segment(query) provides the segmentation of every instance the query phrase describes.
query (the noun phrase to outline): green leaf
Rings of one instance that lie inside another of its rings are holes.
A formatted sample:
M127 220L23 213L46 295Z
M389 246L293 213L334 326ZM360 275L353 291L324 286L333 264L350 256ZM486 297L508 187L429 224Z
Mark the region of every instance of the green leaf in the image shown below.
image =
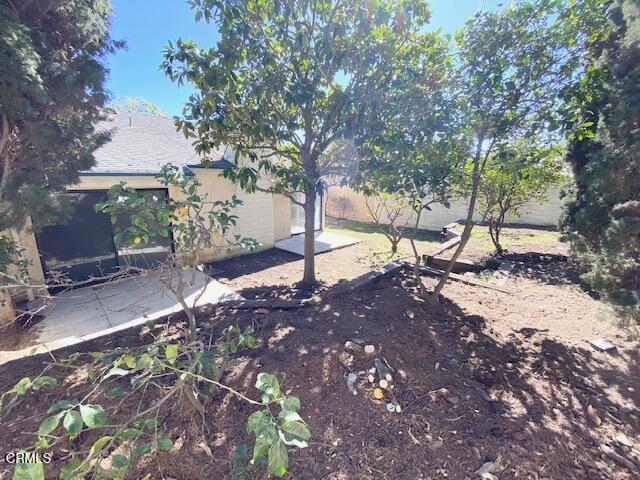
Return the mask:
M17 463L14 470L13 480L44 480L44 468L42 463Z
M99 438L92 446L90 450L90 456L94 456L94 455L102 450L113 438L112 436L104 436L100 438Z
M106 392L105 396L110 399L116 398L124 395L124 393L125 393L123 389L119 387L115 387Z
M76 480L80 474L86 471L90 468L90 464L87 462L80 468L78 467L83 463L82 459L74 458L71 462L67 463L60 471L60 480Z
M141 369L148 368L153 363L153 359L149 354L145 353L141 355L137 362L136 367Z
M147 454L151 452L151 444L149 443L145 443L135 447L132 454L132 459L136 459L143 455Z
M236 475L240 475L246 472L248 470L244 464L244 460L247 454L247 446L244 444L240 444L234 451L231 457L230 461L232 468L232 474Z
M134 356L130 354L125 354L122 358L122 360L129 369L135 369L136 367L136 360Z
M46 418L41 424L38 429L38 435L47 435L54 431L58 426L61 419L64 413L62 412L55 415Z
M82 419L87 426L91 428L102 426L107 424L109 420L108 416L102 406L89 404L87 405L80 405L80 412Z
M282 476L286 473L288 466L288 455L285 444L278 438L271 445L268 456L268 468L269 472L276 476Z
M129 459L125 456L121 454L117 454L115 455L114 455L111 461L111 466L116 469L124 469L128 467L130 463Z
M77 411L73 410L69 410L65 416L63 422L63 427L70 433L70 438L74 438L82 431L83 425L83 421L81 415Z
M264 427L264 423L271 421L270 415L265 411L258 411L251 414L248 419L246 429L248 433L257 433Z
M26 377L20 380L10 391L12 393L16 395L24 395L30 387L32 383L30 378Z
M162 435L157 438L156 444L157 442L157 447L158 449L167 451L172 449L173 447L173 442L166 435Z
M35 379L32 384L32 389L37 391L38 390L43 386L53 386L57 385L57 381L55 378L48 376L42 376Z
M253 451L252 458L250 462L252 464L258 463L259 459L268 455L271 444L273 440L259 435L256 439Z
M279 383L277 379L274 375L266 373L260 373L257 377L256 384L256 388L261 391L262 391L267 395L275 399L279 398L280 394L280 390Z
M278 418L282 421L302 421L302 418L297 412L293 411L286 410L282 410L278 416Z
M131 372L130 370L126 370L119 367L114 367L105 375L105 379L115 376L125 376L130 374Z
M178 354L178 345L176 344L170 344L165 347L165 353L167 360L170 364L174 364L177 358Z
M141 433L139 429L133 428L128 428L119 433L117 437L118 439L123 441L134 440L140 437Z
M289 396L280 401L281 408L284 410L293 411L298 411L300 408L300 401L297 397L293 396Z
M304 448L308 446L307 441L310 437L310 432L307 426L302 421L283 421L280 432L280 436L286 445L292 445L300 448Z
M49 407L48 412L48 413L52 413L61 410L66 410L73 407L72 403L66 400L62 400L57 402L56 402Z

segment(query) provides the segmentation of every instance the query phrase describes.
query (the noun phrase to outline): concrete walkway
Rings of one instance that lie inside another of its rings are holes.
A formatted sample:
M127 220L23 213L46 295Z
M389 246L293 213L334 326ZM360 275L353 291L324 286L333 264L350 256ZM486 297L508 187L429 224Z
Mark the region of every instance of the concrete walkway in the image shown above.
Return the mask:
M44 319L27 332L31 339L26 347L23 341L18 350L0 351L0 364L21 357L55 350L107 335L182 311L182 308L170 291L166 290L156 278L145 275L113 282L65 292L53 297L51 306L47 306ZM219 282L197 271L195 283L186 289L186 299L188 304L193 304L198 295L202 295L197 302L198 306L232 300L244 300L241 296ZM184 272L185 277L190 278L191 272Z
M360 242L361 240L351 237L323 231L315 233L315 254L323 253L329 251L349 246ZM304 234L298 234L286 239L275 242L275 247L287 251L304 256Z

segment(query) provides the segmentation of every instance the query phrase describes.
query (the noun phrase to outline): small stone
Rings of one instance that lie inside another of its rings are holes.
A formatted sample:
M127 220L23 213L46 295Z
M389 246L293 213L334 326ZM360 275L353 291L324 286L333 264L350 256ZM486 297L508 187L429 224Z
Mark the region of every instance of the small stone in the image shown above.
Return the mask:
M363 347L352 341L347 341L344 346L346 350L349 350L354 352L358 352L362 351Z
M265 308L259 308L255 310L254 313L262 315L270 313L269 312L269 310Z
M596 349L603 352L613 353L616 349L616 346L606 339L602 338L598 338L600 339L591 340L589 343Z
M633 444L627 435L622 432L618 432L615 437L615 441L622 445L629 447L633 447Z
M508 363L505 364L505 368L508 370L513 370L514 366L513 363L508 362Z
M344 366L348 368L353 364L354 359L353 355L352 355L345 351L344 351L340 353L339 358L340 363Z
M412 310L408 309L405 312L406 316L410 319L414 319L415 315L415 314Z
M442 441L438 440L436 440L429 445L429 450L434 451L434 452L440 449L444 446L444 443Z
M364 352L368 355L374 354L375 352L375 346L370 344L364 347Z
M586 412L587 416L591 422L594 426L599 426L603 423L600 417L593 406L589 404L586 409Z

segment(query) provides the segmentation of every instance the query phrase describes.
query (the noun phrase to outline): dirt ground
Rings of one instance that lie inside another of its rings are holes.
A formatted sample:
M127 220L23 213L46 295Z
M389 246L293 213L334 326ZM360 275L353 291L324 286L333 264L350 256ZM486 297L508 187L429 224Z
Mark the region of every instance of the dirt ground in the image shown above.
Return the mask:
M299 298L326 291L342 282L356 278L393 261L414 258L408 239L402 239L397 255L391 255L388 241L373 224L328 218L327 229L332 232L360 239L360 243L316 256L316 272L319 283L318 287L312 292L299 288L298 283L303 276L304 259L300 256L283 250L275 249L210 263L208 273L219 281L226 284L246 298ZM519 254L568 255L568 245L559 241L560 235L552 230L519 226L505 228L502 235L506 259ZM487 227L476 226L460 260L480 263L490 258L495 250L491 242ZM436 251L440 245L440 232L420 231L417 236L416 244L419 255L427 255ZM439 256L447 259L453 250L449 250Z
M222 381L256 399L259 395L253 386L258 372L277 373L286 392L301 398L301 413L313 435L308 449L290 449L289 479L471 479L484 462L495 462L502 470L493 474L499 479L639 479L640 453L640 353L639 344L613 325L614 314L577 282L574 265L557 257L519 253L517 270L504 287L505 293L452 281L445 289L443 302L434 306L419 300L413 279L404 271L351 293L333 294L330 284L325 286L324 301L316 306L264 314L220 309L201 313L203 335L217 334L229 323L257 326L258 347L240 352L223 374ZM128 478L143 477L184 479L231 478L229 459L234 448L243 443L252 446L253 437L245 431L247 418L255 408L218 390L206 397L204 421L180 402L161 412L160 422L175 443L172 451L139 459ZM60 386L27 396L22 406L9 417L0 419L0 444L6 452L30 444L48 405L63 398L81 398L92 386L78 381L81 370L53 369ZM347 373L371 369L375 357L385 360L394 370L395 395L403 412L390 413L372 398L372 386L362 377L357 384L359 395L353 396L344 384ZM241 275L227 267L228 280L249 288L277 284L292 285L297 280L294 259L281 263L278 256L267 273L249 257L243 257L254 273ZM0 367L0 390L5 391L24 376L36 374L48 358L36 357ZM153 338L145 328L84 345L85 351L150 342ZM377 347L374 357L355 352L352 365L344 366L344 342L357 337ZM605 336L619 347L614 355L595 351L587 340ZM64 464L67 445L61 445L46 473L51 475ZM76 439L74 449L87 449L99 434L93 431ZM109 412L115 419L126 414L137 399L123 405L111 404ZM342 274L327 274L328 257L318 256L319 271L325 280ZM629 464L625 466L602 453L610 447ZM0 458L0 480L11 478L7 464ZM264 467L257 467L247 478L267 478ZM103 392L95 392L90 400L104 404ZM425 277L425 283L431 288L436 280ZM597 417L586 415L589 404Z

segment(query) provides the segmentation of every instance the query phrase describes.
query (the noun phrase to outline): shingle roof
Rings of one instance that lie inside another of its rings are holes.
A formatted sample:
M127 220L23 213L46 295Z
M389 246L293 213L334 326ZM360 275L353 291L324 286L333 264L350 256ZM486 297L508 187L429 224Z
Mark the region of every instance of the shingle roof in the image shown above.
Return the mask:
M121 112L116 114L110 114L109 119L100 123L98 129L113 130L112 140L94 152L96 165L86 173L91 174L154 174L159 172L161 166L168 163L178 166L199 166L202 160L196 152L191 141L186 139L182 133L177 131L171 118L161 117L136 113ZM211 154L213 161L208 165L212 168L224 168L233 165L226 160L221 160L225 153L225 148Z

